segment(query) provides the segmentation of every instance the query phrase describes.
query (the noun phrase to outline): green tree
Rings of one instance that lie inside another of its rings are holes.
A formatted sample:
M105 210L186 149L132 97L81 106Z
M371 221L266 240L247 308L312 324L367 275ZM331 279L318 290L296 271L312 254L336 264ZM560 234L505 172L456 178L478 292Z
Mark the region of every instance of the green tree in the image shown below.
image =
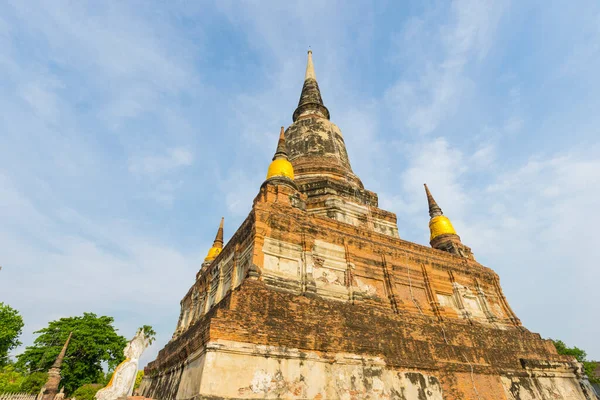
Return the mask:
M34 372L24 377L24 378L21 384L20 391L26 393L30 393L35 394L39 393L42 386L47 382L48 376L48 372Z
M0 371L0 393L19 392L24 378L23 374L15 370L14 365L5 365Z
M27 347L23 354L19 355L17 365L30 373L40 371L48 371L60 351L70 332L73 334L61 368L61 385L65 386L65 391L68 395L84 384L100 382L104 376L102 365L103 361L111 371L124 359L123 350L128 341L122 336L118 335L113 325L113 318L105 316L98 317L92 313L84 313L84 316L64 318L50 322L48 327L35 332L40 335L35 339L33 346Z
M137 330L143 330L146 338L149 340L149 345L151 345L155 339L156 333L150 325L144 325Z
M94 400L94 397L98 390L100 390L103 386L100 384L85 384L74 391L72 395L75 399L80 400Z
M0 301L0 367L7 365L9 362L9 351L19 346L22 343L17 339L21 334L24 323L22 318L16 310Z
M591 362L586 359L587 353L583 350L575 346L573 347L568 347L563 341L559 340L552 340L556 348L558 353L564 355L569 355L574 357L583 364L585 372L591 382L596 382L600 383L598 379L594 377L594 371L597 365L593 362Z
M135 382L134 387L134 392L141 384L142 380L144 376L144 370L139 370L137 373Z

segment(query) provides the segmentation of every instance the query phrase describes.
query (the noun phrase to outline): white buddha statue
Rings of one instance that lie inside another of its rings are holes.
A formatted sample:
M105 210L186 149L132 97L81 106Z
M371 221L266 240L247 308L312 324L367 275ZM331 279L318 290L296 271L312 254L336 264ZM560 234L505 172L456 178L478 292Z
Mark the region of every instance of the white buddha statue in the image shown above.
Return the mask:
M144 331L140 329L135 336L124 349L124 354L126 358L115 370L110 381L107 386L99 390L94 397L98 400L111 400L124 399L128 396L132 395L138 369L139 359L143 352L149 344L149 339L145 337Z

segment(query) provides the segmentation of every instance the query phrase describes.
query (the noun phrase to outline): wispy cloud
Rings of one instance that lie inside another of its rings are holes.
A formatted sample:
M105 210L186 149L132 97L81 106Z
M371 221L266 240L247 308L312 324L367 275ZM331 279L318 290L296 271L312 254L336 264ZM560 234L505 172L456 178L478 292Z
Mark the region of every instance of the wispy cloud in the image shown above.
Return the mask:
M20 192L9 178L2 176L0 180L1 217L6 222L0 230L2 241L2 298L7 299L21 312L26 322L25 339L30 338L34 330L41 328L52 319L89 312L115 316L122 334L132 335L141 322L158 327L159 339L163 343L175 323L180 294L185 292L198 267L199 253L184 253L129 225L127 221L90 219L71 209L43 210L24 194ZM167 270L170 278L164 279ZM50 295L52 302L45 301Z
M600 171L600 141L588 149L575 148L564 154L532 157L523 164L487 176L488 184L484 187L470 183L480 167L482 152L469 158L441 138L430 143L407 151L408 165L400 180L402 190L393 194L385 193L384 206L398 212L400 234L404 235L408 232L413 240L425 242L427 237L427 212L424 192L415 190L423 181L427 181L441 207L453 222L464 243L472 247L479 261L497 271L500 275L509 300L530 329L580 344L591 352L596 351L593 339L575 334L570 330L557 326L557 319L567 326L578 325L583 332L599 332L600 328L588 315L588 303L596 304L600 299L590 283L600 279L600 272L589 255L594 249L593 235L588 230L600 223L600 218L593 211L599 195ZM482 148L484 154L489 150Z
M1 216L5 222L0 230L2 266L0 282L2 298L21 311L26 322L24 343L31 344L33 331L55 318L90 311L114 316L122 333L129 337L140 323L154 324L163 343L168 339L176 318L179 299L197 270L200 252L204 252L201 234L193 248L182 250L181 243L172 243L160 233L169 223L150 221L140 216L153 210L148 196L163 205L171 205L178 194L185 190L181 170L194 164L196 156L189 124L194 119L180 100L197 88L199 75L192 69L196 44L178 33L165 15L143 15L127 5L93 6L82 4L29 4L10 2L0 6L0 85L3 89L0 102L5 111L0 119L0 188ZM165 283L164 274L166 269L177 275ZM52 303L45 301L52 293L62 293ZM157 298L162 287L169 291Z
M188 149L180 147L176 148L168 149L165 154L157 155L150 155L133 157L129 163L129 171L134 174L149 175L160 175L180 167L189 166L193 163L193 153Z
M479 62L487 55L500 19L507 7L506 2L500 1L480 1L463 0L451 2L449 20L440 27L436 27L437 20L432 21L416 17L407 25L398 43L398 52L420 55L416 58L422 62L412 64L414 79L401 79L387 91L386 97L391 106L401 112L397 115L399 123L421 134L428 134L436 130L444 120L454 113L465 96L472 88L472 81L466 71L468 67ZM437 50L433 53L422 54L429 47ZM433 28L437 35L433 36L425 31ZM426 17L433 18L439 16L437 11ZM426 38L427 42L422 42L417 39Z

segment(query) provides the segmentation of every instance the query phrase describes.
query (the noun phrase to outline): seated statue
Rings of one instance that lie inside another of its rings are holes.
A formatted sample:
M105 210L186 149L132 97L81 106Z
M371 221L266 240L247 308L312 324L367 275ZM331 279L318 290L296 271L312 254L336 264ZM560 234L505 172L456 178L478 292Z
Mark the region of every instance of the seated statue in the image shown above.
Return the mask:
M138 369L139 359L145 348L149 345L149 341L145 336L144 332L141 328L124 349L125 360L115 369L111 379L107 386L99 390L95 395L95 399L100 400L111 400L124 399L132 394Z

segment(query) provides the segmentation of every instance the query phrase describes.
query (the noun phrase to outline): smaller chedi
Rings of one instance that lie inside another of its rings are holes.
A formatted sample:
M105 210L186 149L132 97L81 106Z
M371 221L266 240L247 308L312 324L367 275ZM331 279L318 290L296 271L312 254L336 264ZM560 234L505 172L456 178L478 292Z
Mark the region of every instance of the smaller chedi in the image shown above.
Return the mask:
M140 329L124 349L124 354L126 358L115 370L111 379L107 386L99 390L94 397L98 400L112 400L125 399L132 394L138 369L139 359L144 351L151 342L146 336L143 329Z
M72 337L72 331L68 337L64 344L62 349L48 372L48 379L44 386L42 387L38 396L37 395L37 400L53 400L58 397L60 400L58 389L61 379L61 367L66 354L67 349L70 341Z
M212 247L210 248L204 262L210 262L216 258L219 255L223 248L223 232L224 218L221 218L220 225Z
M267 180L276 179L282 179L287 180L293 185L294 174L293 167L288 158L285 142L284 132L284 128L282 125L280 132L277 148L271 163L269 166L266 178Z

